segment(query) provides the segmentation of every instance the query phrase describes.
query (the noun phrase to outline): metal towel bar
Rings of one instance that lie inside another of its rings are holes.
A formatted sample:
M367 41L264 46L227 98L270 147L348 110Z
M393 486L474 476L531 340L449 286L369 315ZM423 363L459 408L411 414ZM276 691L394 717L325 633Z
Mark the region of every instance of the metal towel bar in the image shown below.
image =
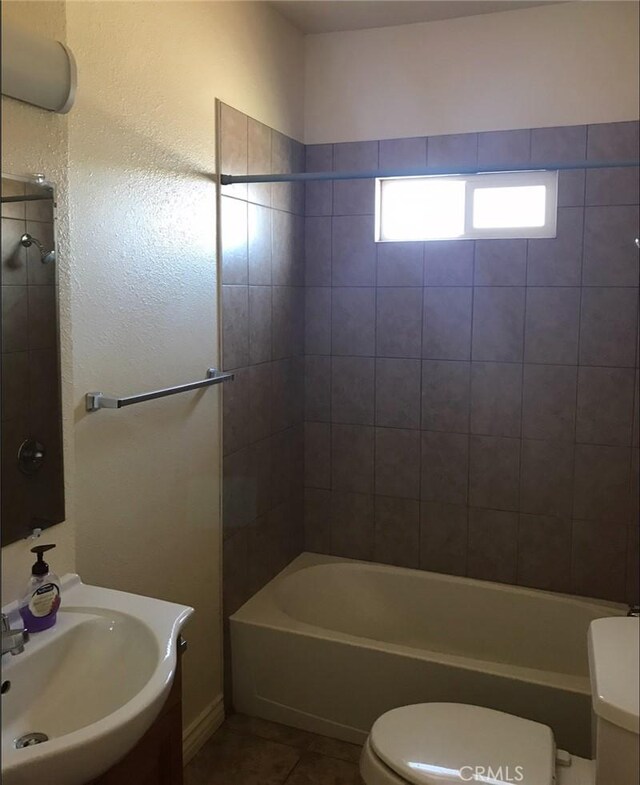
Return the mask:
M106 395L101 392L91 392L86 394L86 411L93 412L104 408L117 409L142 402L211 386L234 379L234 374L221 372L214 368L208 368L207 373L207 378L202 380L149 392L125 397L118 397Z

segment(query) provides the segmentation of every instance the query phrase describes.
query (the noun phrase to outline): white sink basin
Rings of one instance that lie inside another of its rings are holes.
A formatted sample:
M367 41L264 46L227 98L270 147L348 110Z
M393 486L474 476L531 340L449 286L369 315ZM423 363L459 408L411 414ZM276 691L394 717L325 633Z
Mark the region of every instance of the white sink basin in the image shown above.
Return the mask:
M67 575L62 581L62 603L57 623L52 629L32 634L22 654L2 656L2 682L10 681L10 689L1 697L2 721L2 785L32 785L37 782L53 785L83 785L111 767L135 745L156 718L169 692L176 666L176 640L182 627L193 611L189 607L121 592L84 585L77 575ZM17 750L16 740L28 733L45 733L49 740ZM14 627L19 626L18 607L14 604L3 609Z

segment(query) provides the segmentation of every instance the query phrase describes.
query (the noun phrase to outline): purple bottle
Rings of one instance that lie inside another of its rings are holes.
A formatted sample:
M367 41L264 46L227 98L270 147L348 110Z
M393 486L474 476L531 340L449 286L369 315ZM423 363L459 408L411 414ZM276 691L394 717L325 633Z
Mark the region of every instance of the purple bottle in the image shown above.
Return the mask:
M32 632L38 632L49 628L56 624L57 612L60 605L60 581L57 575L49 570L49 565L43 560L43 553L57 546L53 544L36 546L30 550L37 555L37 559L32 568L32 575L20 606L20 613L27 631Z

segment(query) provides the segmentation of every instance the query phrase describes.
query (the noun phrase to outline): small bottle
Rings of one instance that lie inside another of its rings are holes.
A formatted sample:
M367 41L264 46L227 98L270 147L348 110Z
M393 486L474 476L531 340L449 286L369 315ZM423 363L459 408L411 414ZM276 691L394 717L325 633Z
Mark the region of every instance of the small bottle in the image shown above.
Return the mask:
M32 576L29 581L26 592L20 606L20 613L26 628L28 632L38 632L52 627L56 622L57 614L60 604L60 580L57 575L49 570L49 565L43 560L43 553L57 546L53 544L35 546L30 552L37 554L37 559L32 568Z

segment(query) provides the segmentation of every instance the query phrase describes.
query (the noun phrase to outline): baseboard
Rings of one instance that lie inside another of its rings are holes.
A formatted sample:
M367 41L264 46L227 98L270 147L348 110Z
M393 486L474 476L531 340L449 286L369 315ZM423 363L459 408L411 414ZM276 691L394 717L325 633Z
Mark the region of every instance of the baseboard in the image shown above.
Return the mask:
M221 694L201 712L201 714L183 731L183 760L185 767L224 721L224 704L223 695Z

